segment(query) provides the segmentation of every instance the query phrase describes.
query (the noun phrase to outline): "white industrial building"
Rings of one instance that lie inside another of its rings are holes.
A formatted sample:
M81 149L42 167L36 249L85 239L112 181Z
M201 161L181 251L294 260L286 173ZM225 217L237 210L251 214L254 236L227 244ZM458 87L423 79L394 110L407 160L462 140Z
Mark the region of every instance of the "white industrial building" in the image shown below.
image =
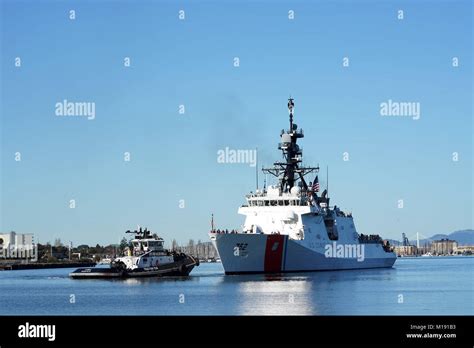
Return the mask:
M0 233L0 258L7 259L14 259L21 258L34 259L37 255L36 246L34 242L34 234L21 234L13 231L8 233Z

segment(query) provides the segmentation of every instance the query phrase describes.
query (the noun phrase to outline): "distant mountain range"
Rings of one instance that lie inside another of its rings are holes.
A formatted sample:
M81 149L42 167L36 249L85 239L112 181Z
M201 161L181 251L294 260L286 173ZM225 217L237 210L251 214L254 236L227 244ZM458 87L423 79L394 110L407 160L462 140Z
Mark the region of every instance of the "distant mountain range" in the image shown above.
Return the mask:
M453 232L449 234L434 234L431 238L421 239L419 241L420 246L431 243L432 241L437 240L444 239L448 239L457 241L459 246L466 245L474 245L474 230L470 229L462 230ZM393 245L401 245L403 242L396 240L388 240ZM410 245L416 245L416 240L410 240Z

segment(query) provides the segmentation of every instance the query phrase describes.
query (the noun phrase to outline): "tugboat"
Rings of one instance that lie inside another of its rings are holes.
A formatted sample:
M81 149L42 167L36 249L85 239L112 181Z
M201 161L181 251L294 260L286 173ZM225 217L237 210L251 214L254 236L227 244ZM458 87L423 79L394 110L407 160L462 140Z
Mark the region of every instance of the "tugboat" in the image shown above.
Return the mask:
M273 167L262 169L264 173L274 175L278 184L266 187L266 179L263 189L258 189L246 196L246 203L240 207L238 213L247 216L242 231L215 230L212 217L210 238L218 252L226 274L294 272L392 267L396 260L396 256L390 244L377 235L364 235L357 232L352 214L344 212L335 205L331 207L327 188L319 195L320 186L318 177L319 167L302 166L302 150L296 142L305 135L293 121L294 101L291 97L288 101L289 119L289 129L281 131L278 149L282 151L283 161L275 162ZM306 178L311 172L314 177L313 182L308 182Z
M118 257L111 261L107 267L96 267L80 268L69 274L70 277L75 279L106 278L156 277L167 276L187 276L195 266L199 266L199 260L189 255L167 250L163 247L164 239L151 234L150 230L141 228L138 230L132 231L126 231L126 233L132 233L136 236L131 241L130 245L124 250L125 256Z

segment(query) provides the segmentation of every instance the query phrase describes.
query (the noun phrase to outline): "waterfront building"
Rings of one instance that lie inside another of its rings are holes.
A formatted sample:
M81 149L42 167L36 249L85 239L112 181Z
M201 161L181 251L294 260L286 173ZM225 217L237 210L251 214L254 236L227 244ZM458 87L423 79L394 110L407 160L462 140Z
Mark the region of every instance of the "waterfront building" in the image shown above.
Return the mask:
M412 245L402 245L398 246L395 246L394 248L394 252L399 256L413 256L417 254L417 250L416 246Z
M472 245L467 245L459 246L459 244L455 252L455 253L459 255L473 255L474 253L474 246Z
M442 239L440 240L436 240L432 242L431 249L431 253L435 254L436 255L445 255L452 254L457 252L458 245L457 241L453 240L446 239Z

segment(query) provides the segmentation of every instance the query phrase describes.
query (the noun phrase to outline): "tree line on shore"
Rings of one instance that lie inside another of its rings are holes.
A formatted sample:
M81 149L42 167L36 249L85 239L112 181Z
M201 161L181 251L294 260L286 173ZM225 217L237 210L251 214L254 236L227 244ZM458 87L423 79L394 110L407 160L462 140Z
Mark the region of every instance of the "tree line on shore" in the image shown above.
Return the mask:
M60 262L68 260L74 260L93 261L97 262L105 258L113 258L122 255L126 247L129 246L129 241L124 237L119 244L99 245L101 244L91 245L83 244L70 248L70 245L64 245L60 239L56 239L54 243L38 244L38 262ZM170 250L186 253L202 260L214 259L218 258L217 252L211 242L203 242L199 239L196 243L193 239L189 240L187 244L181 245L173 238Z

